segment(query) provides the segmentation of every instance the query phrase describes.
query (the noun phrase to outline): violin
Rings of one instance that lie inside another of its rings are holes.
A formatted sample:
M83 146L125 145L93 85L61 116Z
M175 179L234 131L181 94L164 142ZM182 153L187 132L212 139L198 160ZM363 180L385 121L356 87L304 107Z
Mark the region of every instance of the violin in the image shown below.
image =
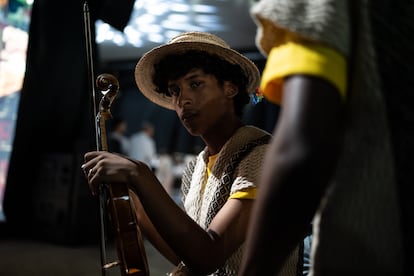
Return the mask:
M117 182L118 183L105 184L101 184L99 193L101 200L101 221L104 221L104 215L109 213L113 228L115 232L117 251L119 260L114 262L106 262L105 250L106 236L105 232L100 236L103 237L101 247L102 270L104 271L115 266L119 266L122 276L130 275L137 276L149 276L149 271L145 249L140 229L138 225L134 206L130 195L131 191L128 187L127 183ZM108 150L106 135L106 120L112 118L110 107L118 92L119 88L118 80L113 75L107 74L100 74L96 80L96 86L103 94L99 104L99 111L96 118L96 122L99 127L98 131L101 150ZM101 227L103 231L107 228Z
M100 252L101 250L101 271L103 276L105 276L108 269L119 266L121 275L124 276L149 276L149 270L146 253L140 229L137 221L137 217L131 196L132 191L129 188L127 183L119 182L115 183L102 183L99 187L99 202L101 237ZM95 116L95 123L96 145L98 151L108 151L108 146L106 136L106 121L112 118L110 108L118 93L119 89L119 82L112 74L101 74L94 80L93 61L89 9L86 1L84 4L84 13L86 44L90 84L92 92L93 108ZM107 226L109 220L114 231L118 258L116 261L108 262L106 256ZM96 109L95 92L95 86L100 90L103 95L99 103L99 113Z

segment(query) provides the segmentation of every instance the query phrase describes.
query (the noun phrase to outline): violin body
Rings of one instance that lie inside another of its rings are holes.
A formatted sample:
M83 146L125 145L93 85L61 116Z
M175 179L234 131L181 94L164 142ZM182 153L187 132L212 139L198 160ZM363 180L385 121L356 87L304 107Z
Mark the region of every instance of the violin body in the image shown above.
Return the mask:
M122 276L126 275L143 276L149 276L149 270L144 246L140 229L137 223L137 220L133 203L129 195L130 192L126 183L113 183L108 187L109 191L108 206L113 227L115 231L118 256Z

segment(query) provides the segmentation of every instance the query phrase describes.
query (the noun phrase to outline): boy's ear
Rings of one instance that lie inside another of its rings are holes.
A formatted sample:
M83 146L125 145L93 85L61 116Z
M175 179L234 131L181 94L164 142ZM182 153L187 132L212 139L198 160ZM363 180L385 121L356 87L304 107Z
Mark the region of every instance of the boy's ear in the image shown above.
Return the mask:
M225 96L232 98L236 95L237 95L238 91L238 87L232 83L230 82L225 82L224 89Z

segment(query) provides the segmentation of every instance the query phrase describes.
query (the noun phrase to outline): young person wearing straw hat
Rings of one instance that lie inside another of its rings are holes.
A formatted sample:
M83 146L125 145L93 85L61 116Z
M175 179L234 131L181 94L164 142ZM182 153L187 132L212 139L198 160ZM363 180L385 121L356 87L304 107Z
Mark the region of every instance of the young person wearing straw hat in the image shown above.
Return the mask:
M259 71L252 61L230 48L223 40L212 34L196 32L188 32L177 36L164 45L155 48L146 53L139 61L135 70L136 83L140 91L150 100L156 104L168 109L175 110L184 127L193 135L200 136L206 145L196 158L187 165L182 177L183 209L176 205L164 189L148 166L140 162L106 152L90 152L85 154L84 168L92 191L96 191L98 185L103 182L126 181L137 196L134 200L139 217L140 226L147 239L168 259L178 267L172 275L237 275L242 256L247 227L264 155L271 134L253 126L244 125L241 119L243 108L248 104L258 85L260 76ZM298 257L293 253L284 275L295 275Z

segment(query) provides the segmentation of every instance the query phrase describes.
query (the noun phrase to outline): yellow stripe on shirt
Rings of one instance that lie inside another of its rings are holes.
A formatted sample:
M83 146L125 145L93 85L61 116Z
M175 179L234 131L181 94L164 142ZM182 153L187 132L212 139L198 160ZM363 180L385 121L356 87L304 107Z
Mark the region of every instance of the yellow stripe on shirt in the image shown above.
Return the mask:
M230 195L229 199L233 198L238 199L255 199L256 197L256 187L252 187L239 191L238 191ZM210 156L209 157L209 158L207 166L207 176L203 183L203 189L205 188L206 182L208 177L210 176L212 168L218 156L218 154Z
M229 199L233 199L231 198L238 199L255 199L256 197L257 188L256 187L253 187L249 188L239 191L236 192L231 195L230 195Z
M263 74L260 87L263 94L269 101L277 104L281 104L283 78L295 74L303 74L321 77L333 84L345 99L346 93L346 62L344 56L334 49L318 44L302 44L289 42L280 46L272 48L269 54Z

